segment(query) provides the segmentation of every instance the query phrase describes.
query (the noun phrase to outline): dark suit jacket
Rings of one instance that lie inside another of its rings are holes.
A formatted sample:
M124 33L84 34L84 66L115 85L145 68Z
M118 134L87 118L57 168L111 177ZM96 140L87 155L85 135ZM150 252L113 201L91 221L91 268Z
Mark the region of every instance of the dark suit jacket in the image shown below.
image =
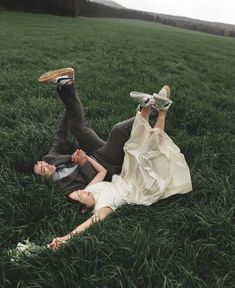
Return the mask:
M83 166L79 166L79 168L74 171L69 175L55 182L56 183L58 184L61 189L65 192L66 196L67 196L72 192L79 189L84 189L88 184L95 176L97 172L88 161ZM55 153L49 153L43 157L43 161L56 166L63 164L70 163L71 161L71 155L67 155Z

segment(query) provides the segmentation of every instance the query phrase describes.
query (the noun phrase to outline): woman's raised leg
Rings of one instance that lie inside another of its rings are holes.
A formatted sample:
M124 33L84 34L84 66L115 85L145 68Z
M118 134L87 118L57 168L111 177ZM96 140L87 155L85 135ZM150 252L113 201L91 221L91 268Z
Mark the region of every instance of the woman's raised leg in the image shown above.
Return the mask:
M158 117L154 126L154 128L158 128L162 130L163 132L165 128L165 123L167 111L159 111Z
M151 108L150 107L149 105L148 107L144 107L140 110L142 111L140 112L142 117L148 122L149 122L149 117Z

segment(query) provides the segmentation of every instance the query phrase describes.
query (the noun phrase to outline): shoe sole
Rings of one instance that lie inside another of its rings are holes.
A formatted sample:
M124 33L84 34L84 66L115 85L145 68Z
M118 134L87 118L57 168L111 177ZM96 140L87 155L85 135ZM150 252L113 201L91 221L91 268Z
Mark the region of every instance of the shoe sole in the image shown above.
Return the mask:
M164 89L165 89L167 93L167 96L166 96L169 100L170 98L171 91L169 86L166 85L161 88Z
M166 95L167 93L166 97L162 96L158 95L160 94L154 93L153 96L155 99L166 100L167 100L168 98L169 102L173 103L171 99L170 100L171 91L169 86L165 85L166 86L163 86L161 90L165 89L166 91Z
M151 98L153 96L146 93L134 91L132 91L131 93L130 91L130 96L140 104L142 104L147 106L147 104ZM146 98L146 99L144 102L143 99Z
M141 98L146 97L150 97L153 96L146 93L134 91L132 91L131 93L130 91L130 96L133 98Z
M67 76L74 75L74 69L69 67L65 68L64 68L47 72L39 77L38 81L41 83L49 83L56 78L64 76Z

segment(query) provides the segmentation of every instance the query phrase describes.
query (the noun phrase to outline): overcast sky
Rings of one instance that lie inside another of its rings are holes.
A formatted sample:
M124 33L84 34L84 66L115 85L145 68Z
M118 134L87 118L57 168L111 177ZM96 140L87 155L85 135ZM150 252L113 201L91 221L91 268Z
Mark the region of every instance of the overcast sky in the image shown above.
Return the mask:
M113 0L116 2L127 8L135 9L145 11L157 12L158 13L189 17L204 20L226 23L235 24L235 0Z

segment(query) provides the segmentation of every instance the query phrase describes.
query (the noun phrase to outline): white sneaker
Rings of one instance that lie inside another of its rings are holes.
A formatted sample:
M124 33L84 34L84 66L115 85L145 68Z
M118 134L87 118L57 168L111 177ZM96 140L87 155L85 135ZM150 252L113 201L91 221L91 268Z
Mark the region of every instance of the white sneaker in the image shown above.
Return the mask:
M161 90L160 90L158 94L156 93L153 94L153 97L155 101L155 106L157 110L162 111L167 111L173 102L174 101L170 100L170 88L166 85L164 86L163 86Z
M139 106L143 107L147 107L151 105L154 105L155 103L155 99L154 101L153 95L150 95L142 92L132 91L131 93L130 91L130 96L137 102L139 103Z

